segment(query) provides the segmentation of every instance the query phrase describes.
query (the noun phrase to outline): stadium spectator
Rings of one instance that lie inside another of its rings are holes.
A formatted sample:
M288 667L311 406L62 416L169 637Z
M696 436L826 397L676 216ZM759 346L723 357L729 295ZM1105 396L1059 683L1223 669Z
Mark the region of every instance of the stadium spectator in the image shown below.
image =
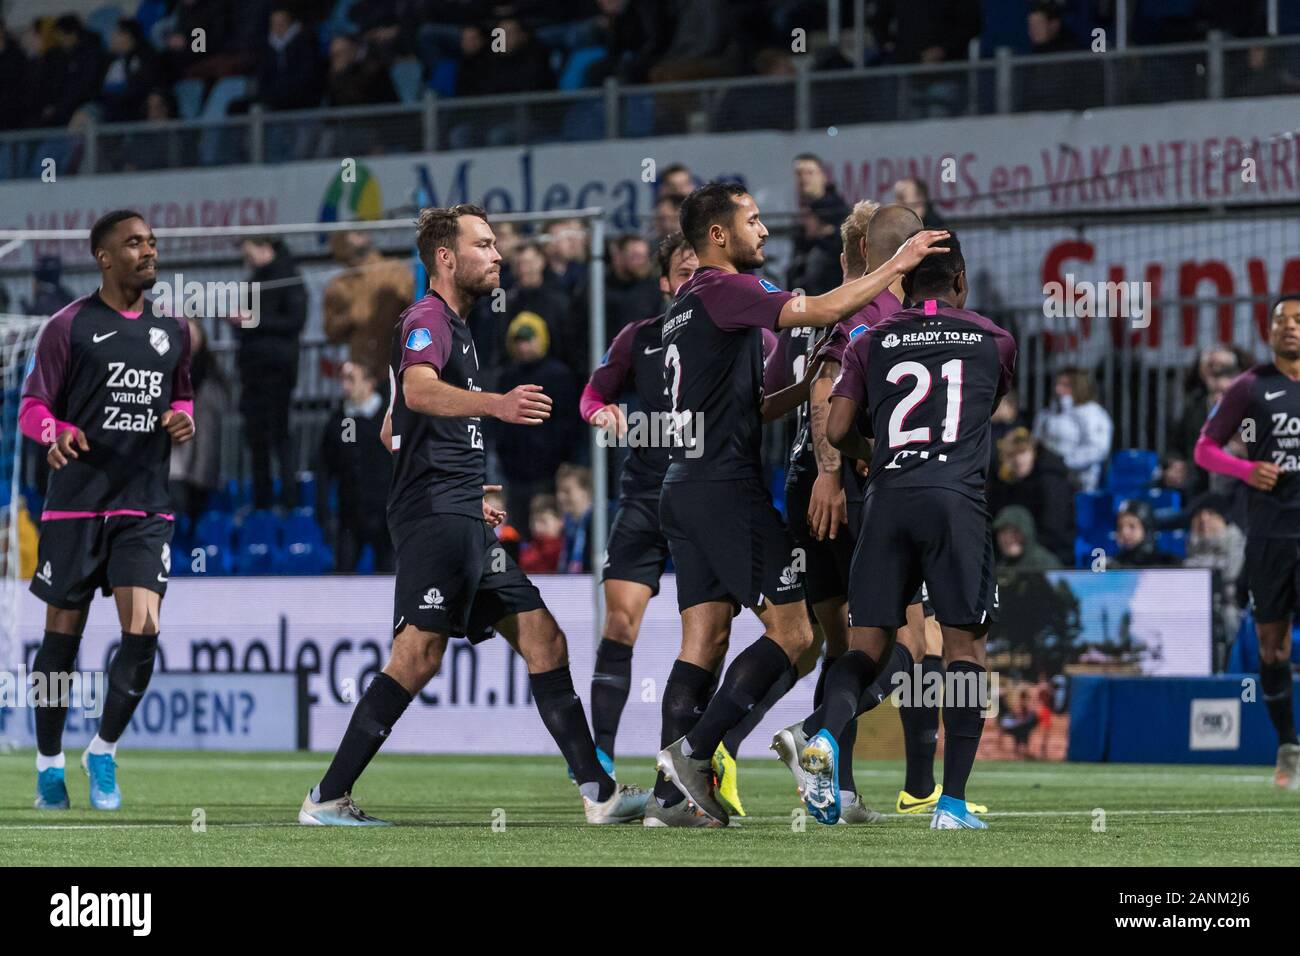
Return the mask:
M493 529L498 540L509 556L518 563L521 545L521 535L512 522L508 512L505 520ZM507 512L507 500L499 486L495 486L493 490L486 491L484 495L485 504L499 512Z
M887 61L899 64L927 64L960 63L967 59L970 41L979 36L982 26L981 5L967 0L878 0L870 23ZM914 82L913 107L919 116L950 116L961 113L965 79L941 73Z
M1128 499L1122 503L1117 511L1115 532L1118 552L1110 563L1114 566L1129 568L1174 567L1181 563L1178 557L1160 550L1156 545L1154 515L1149 503L1136 499Z
M684 200L679 195L664 193L655 201L650 233L651 241L657 243L667 236L680 230L680 211Z
M505 313L492 313L496 322L492 354L498 361L505 350L509 325L517 315L529 314L539 316L546 324L553 357L564 360L564 340L571 334L569 328L571 305L569 299L559 287L546 281L546 261L540 245L536 241L528 240L518 244L511 259L512 269L511 283L505 297ZM577 335L586 329L584 323Z
M528 574L552 574L560 571L560 563L564 546L564 522L554 495L540 494L534 496L530 502L529 539L520 546L518 560L521 569Z
M997 549L997 562L999 570L1043 571L1061 568L1062 564L1055 555L1037 542L1034 520L1028 509L1019 505L1008 505L996 514L992 525Z
M649 69L649 79L653 84L733 75L740 66L739 48L734 37L734 18L725 0L666 0L670 21L676 26L661 59Z
M268 509L274 505L273 457L281 485L280 503L287 509L295 506L295 470L290 439L290 402L298 377L299 338L307 317L307 302L299 270L281 239L255 237L243 240L242 253L251 272L248 279L258 291L254 313L229 318L237 328L240 383L240 410L244 424L243 431L250 451L254 509Z
M1254 97L1292 95L1300 90L1300 77L1275 55L1277 51L1273 47L1255 46L1246 50L1245 71L1233 70L1229 75L1230 90L1229 95L1237 97Z
M111 56L104 76L102 89L99 99L103 112L103 119L108 122L120 122L144 119L147 92L154 87L159 74L155 55L137 20L124 18L119 21L110 36L109 51Z
M649 69L666 44L668 26L665 22L664 9L661 4L640 2L636 0L597 0L598 13L597 24L601 44L607 51L607 56L592 66L587 75L585 85L599 85L607 76L614 76L623 84L641 84L646 82Z
M893 190L894 202L906 205L918 215L927 229L947 229L946 222L931 203L929 189L924 181L916 178L909 177L898 180L894 185Z
M355 572L365 547L370 546L376 572L390 572L394 566L393 550L387 527L386 502L392 471L392 456L379 438L387 406L373 377L365 367L353 362L344 362L340 379L342 398L334 409L324 429L318 454L318 514L327 514L330 489L337 488L337 531L335 547L335 571Z
M270 110L286 110L305 109L320 106L322 99L322 82L321 67L316 44L310 32L288 7L281 6L272 11L258 74L258 93L260 101Z
M683 200L696 188L695 178L688 167L681 163L672 163L663 169L660 175L658 196L675 196Z
M179 0L173 9L171 29L165 34L163 59L168 81L172 83L183 78L213 79L237 71L238 63L226 56L232 38L231 19L232 11L225 0Z
M1114 426L1109 414L1096 399L1095 386L1089 373L1079 368L1067 368L1057 374L1055 380L1055 395L1049 407L1039 412L1034 423L1034 434L1040 443L1063 459L1078 490L1094 491L1099 483L1103 465L1110 454Z
M1194 364L1185 377L1185 392L1181 415L1169 425L1169 447L1187 461L1193 461L1195 445L1209 412L1237 375L1253 364L1249 356L1239 354L1229 345L1216 344L1201 349ZM1207 474L1198 468L1194 474L1193 486L1195 490L1202 490L1207 484Z
M58 17L53 32L53 45L49 53L50 74L46 77L55 84L48 101L42 110L39 120L41 126L66 126L80 107L95 100L100 95L107 63L99 35L85 29L80 19L73 14Z
M1183 562L1184 567L1212 569L1212 591L1216 646L1224 646L1235 637L1241 617L1237 599L1237 581L1244 567L1246 538L1242 529L1227 519L1232 503L1226 496L1208 493L1195 500L1191 507L1191 524L1187 542L1187 555Z
M1001 708L997 726L1013 743L1013 756L1017 759L1027 759L1031 757L1028 746L1030 736L1038 723L1033 691L1027 685L1010 694L1014 699L1012 705Z
M996 474L998 461L998 444L1002 438L1016 428L1028 428L1028 423L1021 414L1017 389L1013 387L1008 390L995 409L991 418L990 475Z
M26 125L26 118L30 102L26 83L29 79L27 58L18 40L7 28L4 22L0 19L0 130L19 129Z
M815 201L828 196L832 198L842 207L847 207L847 204L829 178L824 161L818 155L811 153L801 153L792 161L798 199L801 208L809 206Z
M813 200L801 214L795 253L792 259L787 284L788 288L801 290L805 295L820 295L840 285L843 280L840 258L842 247L839 226L850 211L837 194L828 192Z
M592 568L590 537L592 510L592 482L590 468L571 464L562 464L557 470L555 479L557 500L562 510L564 521L564 545L560 565L560 573L575 573L590 572Z
M1056 0L1036 0L1030 4L1027 16L1027 29L1032 53L1052 53L1073 51L1080 48L1079 42L1064 24L1062 19L1063 11L1062 4Z
M642 319L661 311L663 303L649 244L642 236L629 233L618 236L611 245L605 286L606 306L606 335L610 340L628 323ZM573 365L576 370L585 370L585 362ZM580 331L585 330L586 323L584 314Z
M35 316L51 316L77 298L62 282L63 260L57 255L42 255L37 260L33 270L31 298L22 301L23 314Z
M1075 527L1073 492L1064 462L1050 450L1040 446L1026 428L1015 428L998 442L999 463L990 482L987 503L991 514L999 514L1007 505L1022 505L1034 518L1039 542L1066 565L1072 564Z
M414 278L409 262L384 256L372 246L368 234L358 231L332 232L330 239L331 256L345 269L326 284L323 295L324 329L327 339L332 342L348 342L350 359L366 366L387 397L388 368L394 326L402 312L414 299Z
M460 54L456 77L456 93L457 97L487 95L494 92L492 72L496 69L489 50L487 32L480 24L467 24L460 30Z
M194 439L188 442L172 446L169 474L173 502L177 513L188 516L191 522L196 521L205 509L210 496L220 485L221 423L229 406L229 385L208 344L207 336L201 324L193 319L187 319L190 337L190 374L194 395L193 403Z
M558 285L567 295L572 295L584 285L587 277L588 243L588 232L581 220L571 219L553 221L545 226L542 246L547 262L547 280Z
M353 36L337 35L330 42L327 82L327 101L330 106L355 106L378 103L396 102L398 98L387 69L377 58L366 56L362 46Z
M193 156L187 154L187 148L195 144L193 137L187 137L179 130L164 128L131 134L122 140L115 151L118 157L115 168L125 171L140 171L163 168L173 168L194 163ZM176 104L172 92L165 88L155 88L147 93L144 102L144 119L157 124L176 117ZM111 139L108 146L111 150Z
M580 423L577 398L578 384L570 368L549 354L550 336L545 320L525 311L512 321L507 332L507 350L511 360L500 373L497 389L504 393L524 384L540 385L553 402L550 419L537 426L509 425L494 421L487 423L489 438L495 446L505 480L508 513L519 526L529 526L529 503L534 495L548 489L558 466L570 459Z

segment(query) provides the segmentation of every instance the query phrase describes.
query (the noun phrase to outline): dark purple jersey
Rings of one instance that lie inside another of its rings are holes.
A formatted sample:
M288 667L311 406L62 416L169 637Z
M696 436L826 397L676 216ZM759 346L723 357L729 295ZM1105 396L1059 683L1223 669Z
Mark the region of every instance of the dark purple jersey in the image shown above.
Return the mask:
M983 502L990 456L990 417L1013 376L1017 349L1012 335L981 315L928 300L922 307L899 311L854 338L844 352L842 370L831 395L851 398L859 408L866 408L875 442L868 478L868 493L875 487L940 487L955 490Z
M486 466L481 418L475 417L443 417L426 415L411 410L404 401L401 376L410 366L430 364L444 383L469 391L481 391L476 350L467 324L431 289L426 296L406 309L399 320L393 344L392 435L395 467L388 502L389 526L430 515L448 513L481 518Z
M618 334L590 379L589 385L606 404L616 404L625 393L635 392L639 409L646 417L641 421L631 420L628 440L631 450L620 477L620 493L622 497L657 500L668 463L668 451L661 439L665 432L669 408L663 372L662 314L626 325Z
M1237 377L1211 412L1201 433L1222 447L1239 429L1250 461L1270 461L1281 470L1277 482L1271 491L1248 488L1247 530L1248 536L1262 538L1300 538L1300 383L1287 377L1271 362L1255 366Z
M761 410L764 364L764 329L774 333L782 306L794 295L755 275L728 272L704 265L681 286L662 326L664 373L673 421L672 433L675 443L669 450L670 462L664 482L761 478Z
M175 403L192 402L189 328L183 319L155 316L149 300L140 316L127 317L105 303L96 292L74 301L52 317L42 329L22 395L45 404L57 420L75 424L84 434L90 449L49 475L45 512L100 513L115 511L172 512L168 483L172 442L160 419Z

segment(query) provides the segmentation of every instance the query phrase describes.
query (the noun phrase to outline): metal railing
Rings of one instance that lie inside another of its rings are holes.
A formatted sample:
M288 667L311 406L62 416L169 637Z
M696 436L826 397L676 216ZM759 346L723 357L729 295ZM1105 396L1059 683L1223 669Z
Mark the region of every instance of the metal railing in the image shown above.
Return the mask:
M245 115L207 119L99 124L85 112L69 127L0 133L0 180L39 178L52 158L59 174L83 174L266 163L519 145L764 129L808 130L846 124L1144 104L1300 93L1300 36L1230 40L1215 32L1204 43L1018 56L1003 47L991 58L932 65L886 66L815 72L807 58L797 56L795 76L759 76L624 87L611 79L599 88L496 96L441 98L427 90L421 102L298 111L266 111L255 103Z

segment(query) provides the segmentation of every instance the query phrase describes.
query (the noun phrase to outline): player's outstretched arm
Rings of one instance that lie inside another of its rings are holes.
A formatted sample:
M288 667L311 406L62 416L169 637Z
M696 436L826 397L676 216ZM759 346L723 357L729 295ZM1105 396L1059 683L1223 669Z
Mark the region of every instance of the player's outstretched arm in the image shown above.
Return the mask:
M865 438L856 430L856 422L858 407L854 401L846 397L832 395L826 425L826 435L831 444L844 454L859 460L868 461L871 456L870 449Z
M926 256L949 251L941 242L950 235L946 230L923 230L909 238L887 262L876 270L819 296L795 296L784 303L778 319L778 327L783 328L805 326L822 327L829 326L861 310L902 276L916 267Z
M552 402L551 398L543 393L541 386L528 384L518 386L506 395L471 391L454 386L442 381L433 366L421 364L409 367L402 374L403 397L408 407L419 413L437 417L493 417L507 423L533 425L540 424L549 418Z
M811 384L817 376L823 364L821 359L815 359L808 367L799 381L764 396L760 408L763 423L769 423L780 419L809 399Z

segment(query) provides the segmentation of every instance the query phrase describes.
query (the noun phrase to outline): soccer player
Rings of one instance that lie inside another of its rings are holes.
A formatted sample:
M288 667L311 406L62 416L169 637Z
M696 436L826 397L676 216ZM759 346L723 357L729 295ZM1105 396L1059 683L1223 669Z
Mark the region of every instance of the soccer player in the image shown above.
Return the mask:
M682 230L700 260L696 274L680 288L663 324L665 374L675 438L660 500L660 518L677 571L678 595L683 624L683 647L663 693L680 698L671 711L681 721L664 736L675 741L661 751L656 761L663 775L714 821L725 826L730 817L714 794L711 758L726 734L759 702L811 643L812 636L792 544L761 478L762 331L801 326L826 327L856 312L933 251L946 233L924 232L910 239L882 269L819 296L796 296L744 271L762 266L767 232L752 196L738 183L712 183L693 192L682 206ZM741 606L754 609L766 631L728 667L716 695L706 697L730 637L731 621Z
M552 401L537 385L521 385L505 395L482 392L474 342L464 318L476 299L499 286L501 257L484 210L471 204L422 210L417 223L417 248L430 280L427 295L405 310L393 341L391 419L384 430L395 459L387 516L397 558L393 645L388 662L362 695L326 774L303 802L298 822L309 825L375 826L388 824L365 813L352 800L349 792L412 699L438 671L450 636L481 642L499 630L524 659L538 712L575 775L589 824L621 823L641 819L647 794L638 788L617 785L599 763L581 702L573 690L565 638L537 590L497 542L492 530L506 516L484 502L485 462L481 421L485 415L516 425L538 425L549 417Z
M985 635L997 608L990 518L984 496L990 452L990 417L1013 375L1017 347L1009 334L987 319L963 308L967 294L965 266L957 239L949 237L950 252L925 259L903 279L904 292L916 306L897 312L855 338L845 352L842 372L832 392L827 434L842 451L860 459L869 453L855 425L865 408L874 440L859 537L854 551L849 588L849 650L828 673L823 703L813 722L820 727L801 753L807 807L820 822L834 825L842 812L838 780L839 746L866 690L889 657L909 601L925 580L942 632L947 675L944 705L945 747L943 792L935 807L932 829L987 828L965 804L965 790L983 727Z
M104 214L91 228L90 247L101 274L99 290L70 303L43 326L23 392L19 418L23 434L47 447L50 473L41 525L37 570L29 587L47 606L45 632L30 671L45 686L34 715L38 749L36 808L68 809L62 741L68 699L49 691L72 672L95 590L114 597L122 631L121 641L108 668L106 698L98 730L80 761L89 778L90 804L98 810L117 810L122 798L116 775L115 749L150 681L158 645L160 609L170 570L170 544L173 526L168 481L171 444L189 441L194 434L189 331L184 317L159 316L144 292L156 283L157 245L152 230L137 211L119 210Z
M851 340L902 308L902 277L859 312L835 325L815 350L819 365L792 449L787 481L787 516L794 544L805 552L807 568L804 583L807 600L825 640L826 651L814 693L814 708L822 703L827 673L847 648L847 599L850 565L860 520L863 484L854 460L840 454L825 435L831 387L840 370L843 352ZM918 217L907 206L859 202L843 222L841 263L845 282L883 265L903 243L923 227ZM926 812L938 801L932 773L939 713L937 708L920 706L920 694L906 697L898 708L904 729L907 775L897 803L901 812ZM936 630L929 628L919 593L908 607L908 623L902 627L890 657L862 698L860 713L872 709L891 695L894 675L900 671L912 679L915 662L923 660L923 670L941 668ZM843 823L874 823L884 817L867 807L855 787L851 759L856 735L856 718L845 727L839 771ZM799 755L816 727L799 722L774 735L772 747L793 774L800 796L803 789ZM804 333L812 353L810 330L796 329L781 335Z
M616 732L629 693L633 650L646 607L658 590L669 548L659 525L658 498L664 472L668 466L667 449L648 439L634 443L621 474L619 506L609 534L602 579L606 608L602 639L598 647L591 687L592 726L599 757L612 775ZM628 391L636 392L640 412L658 423L668 410L664 387L660 314L627 324L617 335L583 392L579 409L585 421L595 427L605 429L616 439L625 439L629 426L619 399ZM678 232L663 238L658 249L661 291L671 297L693 273L697 264L695 253ZM648 438L658 428L643 428L641 433Z
M1292 703L1291 630L1300 572L1300 296L1284 296L1273 309L1269 334L1273 361L1257 365L1237 377L1209 415L1194 450L1194 461L1205 469L1237 478L1248 485L1246 573L1259 641L1261 695L1279 739L1274 782L1283 789L1300 790L1300 750ZM1234 457L1221 448L1240 430L1249 457L1245 460Z

